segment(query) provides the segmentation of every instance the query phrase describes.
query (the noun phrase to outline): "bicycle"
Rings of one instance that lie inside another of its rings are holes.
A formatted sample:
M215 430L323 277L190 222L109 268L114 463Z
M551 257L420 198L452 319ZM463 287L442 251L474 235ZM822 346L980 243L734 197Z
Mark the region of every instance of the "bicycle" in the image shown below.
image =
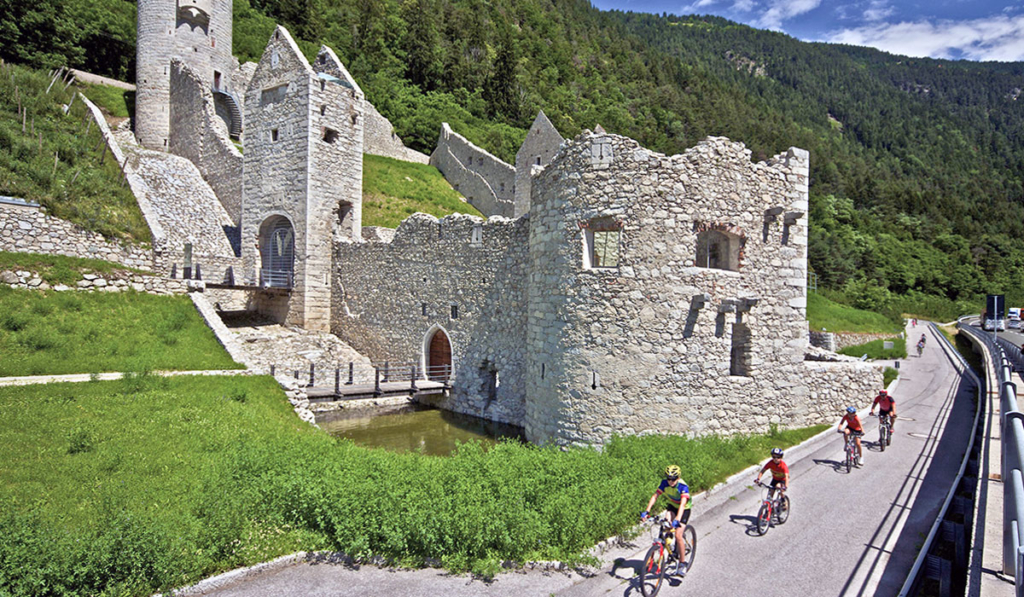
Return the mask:
M892 429L890 416L885 414L879 414L879 441L880 449L883 453L887 446L891 445Z
M854 431L851 431L845 435L845 465L847 473L851 472L853 467L856 463L856 447ZM841 429L839 432L844 433Z
M654 519L658 526L653 539L653 544L645 557L640 574L640 581L641 591L644 597L654 597L660 589L668 568L674 564L677 559L675 545L675 531L667 517L659 516ZM692 564L696 551L696 532L692 525L686 524L683 530L684 550L684 566L686 573L692 568Z
M920 358L922 356L925 345L922 343L920 341L917 345L917 353Z
M759 535L764 535L771 524L773 515L780 525L785 523L788 519L790 508L790 498L781 490L776 490L773 497L769 497L772 493L772 486L759 480L755 483L766 491L762 500L762 504L759 510L757 518L757 531Z

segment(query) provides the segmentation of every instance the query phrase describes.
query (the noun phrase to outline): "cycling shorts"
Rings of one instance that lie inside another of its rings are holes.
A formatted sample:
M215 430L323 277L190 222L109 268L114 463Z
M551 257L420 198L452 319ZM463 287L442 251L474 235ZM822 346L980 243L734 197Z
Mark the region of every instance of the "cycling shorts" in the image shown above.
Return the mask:
M785 485L785 479L775 479L773 478L770 484L770 485L773 489L780 485Z
M852 437L860 437L864 436L864 431L862 430L849 430Z
M688 508L683 511L682 515L679 515L678 508L674 505L667 505L666 510L671 512L674 516L680 523L680 525L686 525L690 519L691 509Z
M879 408L879 416L891 416L892 412L891 409L887 410L880 407Z

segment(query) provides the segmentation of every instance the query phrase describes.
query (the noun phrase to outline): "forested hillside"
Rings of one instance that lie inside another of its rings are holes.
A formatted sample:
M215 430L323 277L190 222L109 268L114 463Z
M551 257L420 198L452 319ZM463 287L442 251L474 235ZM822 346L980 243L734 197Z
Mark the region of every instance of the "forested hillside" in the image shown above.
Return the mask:
M832 297L866 308L937 313L967 309L985 291L1005 291L1015 303L1024 300L1019 281L1024 281L1024 98L1024 65L909 59L862 48L803 43L779 33L756 30L718 18L676 17L598 11L583 0L235 0L235 52L243 60L257 60L276 21L289 27L309 55L323 42L334 47L373 102L410 146L430 152L442 121L510 162L534 115L542 108L565 137L597 124L667 154L681 151L708 135L724 135L747 144L759 160L798 145L812 155L811 267ZM134 3L121 0L0 0L0 58L47 66L66 63L130 80L134 66Z

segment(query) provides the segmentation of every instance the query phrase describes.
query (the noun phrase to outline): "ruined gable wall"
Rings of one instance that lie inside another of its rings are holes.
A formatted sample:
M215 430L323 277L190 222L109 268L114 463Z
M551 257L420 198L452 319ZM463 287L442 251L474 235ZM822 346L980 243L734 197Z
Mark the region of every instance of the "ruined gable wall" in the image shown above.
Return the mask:
M429 157L405 146L400 137L395 134L393 127L389 120L379 113L372 104L365 102L364 146L364 152L369 154L387 157L410 162L425 164L429 163Z
M223 121L216 113L212 94L192 68L176 58L171 64L170 103L171 124L169 134L169 151L192 161L213 190L235 224L240 223L242 196L242 155L231 141Z
M539 112L516 156L515 167L514 205L514 213L517 217L529 212L532 183L532 179L536 172L551 162L564 140L543 112Z
M389 242L336 243L334 253L335 272L332 311L332 331L359 352L370 356L375 363L417 363L423 371L425 342L430 329L440 325L450 337L454 369L452 396L439 404L442 408L522 426L524 410L526 346L526 248L529 220L493 218L484 223L480 218L456 214L439 220L426 214L415 214L403 222ZM494 399L488 398L487 377L491 368L497 371L499 383ZM480 226L481 243L473 244L473 228ZM451 305L458 305L458 318L452 318Z
M628 138L585 133L572 142L533 183L531 215L526 432L531 441L565 444L603 442L613 434L739 432L766 431L770 423L796 427L830 420L852 396L878 388L882 378L876 368L837 367L810 375L803 359L806 338L807 152L795 149L766 163L752 164L748 149L722 138L710 138L681 155L669 157L646 150ZM698 230L715 225L745 238L738 272L695 267ZM584 268L584 226L600 217L622 224L619 267L592 270ZM748 327L749 356L746 375L729 374L736 322ZM816 383L843 382L820 391Z
M451 185L485 216L497 215L511 217L514 211L514 199L515 169L453 131L447 123L443 123L437 147L431 155L429 163L437 168Z

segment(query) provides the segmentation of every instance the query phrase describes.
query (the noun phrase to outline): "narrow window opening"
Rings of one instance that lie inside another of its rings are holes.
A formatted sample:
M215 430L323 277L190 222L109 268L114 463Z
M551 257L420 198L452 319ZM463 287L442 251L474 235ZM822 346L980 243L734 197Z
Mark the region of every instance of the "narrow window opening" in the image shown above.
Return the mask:
M339 132L329 128L325 128L324 131L323 139L326 143L330 144L334 144L338 140L339 136Z
M482 225L475 225L472 230L471 240L471 244L476 245L480 245L482 242Z
M538 156L536 158L536 165L541 165L541 158L542 157Z
M211 47L215 48L216 46L216 42L215 38L211 38Z
M274 142L278 141L279 137L279 130L277 129L272 129L271 132L271 140Z
M166 147L167 147L168 143L168 139L164 138L163 141L163 146Z
M322 80L320 82L320 87L321 91L324 91L325 89L326 81Z
M788 245L790 238L790 230L791 226L789 223L785 223L783 227L781 242L782 245Z
M542 380L545 378L546 369L546 365L545 363L541 363L541 374L540 376Z
M621 224L610 218L599 218L583 224L584 230L584 269L613 268L619 266L619 257L621 230Z
M275 32L274 37L275 40L278 40L279 38L279 32Z
M320 108L320 115L323 116L325 115L326 110L326 106L324 105L323 104Z
M221 73L217 71L214 71L214 80L213 84L214 90L220 90L221 84Z
M338 215L338 222L341 234L351 235L352 231L354 218L353 207L351 203L347 202L342 202L339 204Z
M458 319L459 315L458 305L451 305L451 319Z
M505 193L505 183L500 183L500 191L501 193Z
M427 303L421 303L421 307L422 313L423 316L427 316Z
M750 330L746 324L737 322L732 327L732 340L730 358L730 374L736 376L749 376L751 371L751 345L752 343Z
M358 123L358 115L352 115L351 118L352 124L355 125Z

